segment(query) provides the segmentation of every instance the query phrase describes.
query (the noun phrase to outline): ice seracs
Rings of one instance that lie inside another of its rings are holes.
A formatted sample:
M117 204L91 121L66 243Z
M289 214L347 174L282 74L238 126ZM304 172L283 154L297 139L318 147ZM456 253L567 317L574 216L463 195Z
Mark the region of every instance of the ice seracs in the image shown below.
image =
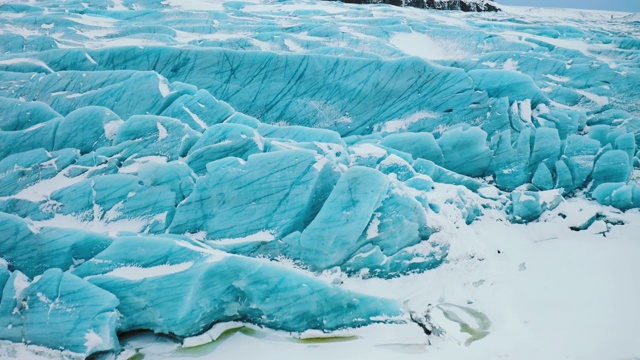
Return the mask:
M182 339L213 339L228 323L242 322L290 332L331 331L377 323L409 321L400 303L381 294L364 295L342 286L349 277L391 279L436 270L459 260L462 232L488 213L511 224L531 223L575 197L586 197L619 212L639 208L640 80L638 35L628 31L632 18L619 22L565 14L562 21L510 11L470 14L386 6L360 6L338 2L163 2L122 0L109 5L98 1L74 2L3 3L0 7L0 276L0 338L69 351L79 356L120 351L119 334L148 330ZM491 1L404 1L404 5L455 10L491 10ZM605 235L620 221L591 213L567 229ZM472 328L477 339L487 332L487 322L458 306L441 306L451 317Z

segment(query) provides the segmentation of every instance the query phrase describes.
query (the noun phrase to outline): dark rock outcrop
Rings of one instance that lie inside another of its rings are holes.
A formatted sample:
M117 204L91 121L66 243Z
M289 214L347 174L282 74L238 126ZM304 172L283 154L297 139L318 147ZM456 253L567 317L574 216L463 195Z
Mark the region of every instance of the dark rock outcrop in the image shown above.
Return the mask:
M500 9L495 2L484 0L341 0L345 3L366 4L388 4L398 6L408 6L420 8L443 10L454 10L466 12L483 12L500 11Z

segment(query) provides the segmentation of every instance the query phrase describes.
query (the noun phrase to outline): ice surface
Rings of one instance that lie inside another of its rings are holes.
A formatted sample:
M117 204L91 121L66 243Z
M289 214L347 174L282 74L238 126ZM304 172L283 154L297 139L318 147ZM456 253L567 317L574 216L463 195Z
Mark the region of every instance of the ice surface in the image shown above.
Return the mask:
M172 233L194 233L205 231L209 239L219 239L243 237L264 230L273 231L279 239L294 231L302 231L311 221L328 195L336 179L335 173L325 161L318 164L317 154L309 150L284 150L249 156L246 162L239 158L230 157L207 163L207 175L198 179L193 192L186 200L177 207L174 218L168 230Z
M297 272L278 264L225 253L194 242L184 237L146 236L123 236L115 239L110 246L98 255L75 268L72 273L95 285L112 293L120 300L119 310L123 317L119 324L119 331L147 329L183 337L196 335L207 330L215 322L239 320L288 331L303 331L307 329L323 329L330 330L369 323L382 316L396 316L400 313L399 305L395 301L359 295L338 288L304 273ZM159 288L163 289L161 295L155 291ZM292 307L292 298L297 299Z
M14 271L5 282L0 303L0 311L3 315L0 319L0 337L16 342L25 341L53 348L64 348L74 353L85 354L114 349L118 346L116 331L118 320L118 312L116 311L119 301L114 295L75 276L54 267L42 273L32 281L19 271ZM6 269L0 269L4 279L9 272Z
M371 220L374 210L380 206L387 192L388 180L383 174L373 169L362 167L352 167L341 176L331 193L314 219L302 232L299 238L289 245L288 254L320 270L343 264L356 250L364 245L361 241L361 237Z
M634 20L568 16L561 22L531 13L468 14L326 2L125 1L4 2L0 7L0 242L1 271L0 338L67 350L82 355L120 349L116 333L146 330L182 338L203 334L218 322L237 321L286 331L334 330L396 320L404 311L396 301L354 293L317 275L322 274L389 279L432 270L455 260L457 236L446 236L443 229L464 227L489 214L499 213L512 223L532 223L573 196L583 196L624 211L639 208L640 83L638 33ZM608 232L608 222L594 218L594 231ZM407 1L407 5L447 7L451 4ZM64 337L46 337L59 321Z

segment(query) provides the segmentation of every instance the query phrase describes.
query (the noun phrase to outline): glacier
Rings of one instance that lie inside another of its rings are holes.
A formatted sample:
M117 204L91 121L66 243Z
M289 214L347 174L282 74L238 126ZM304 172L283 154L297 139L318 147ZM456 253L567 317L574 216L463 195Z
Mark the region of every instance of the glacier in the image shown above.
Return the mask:
M220 322L237 321L289 332L330 331L372 324L404 321L406 310L397 300L357 293L315 276L323 272L341 272L353 277L390 279L432 270L446 263L453 240L435 236L446 223L469 225L489 211L500 211L513 223L532 223L567 199L582 196L623 211L640 208L640 23L636 15L572 19L559 23L533 13L466 13L335 2L268 1L162 2L144 0L100 1L43 1L33 3L10 1L0 5L0 286L0 339L66 350L80 356L121 351L119 335L146 330L182 339L202 334Z

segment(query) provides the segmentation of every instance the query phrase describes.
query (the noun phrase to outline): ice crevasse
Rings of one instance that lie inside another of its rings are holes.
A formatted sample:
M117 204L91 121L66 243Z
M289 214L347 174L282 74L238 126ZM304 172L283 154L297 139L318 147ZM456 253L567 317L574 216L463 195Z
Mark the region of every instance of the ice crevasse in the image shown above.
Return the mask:
M451 240L433 236L447 220L470 225L488 209L504 211L512 222L531 222L569 196L585 196L622 210L640 207L639 160L640 130L640 45L636 18L553 20L511 13L469 14L377 6L316 2L297 3L221 2L207 11L149 1L124 0L116 7L101 1L11 2L0 5L0 254L0 339L31 343L84 355L119 350L118 334L145 329L182 338L201 334L218 322L242 321L284 331L331 330L397 320L404 313L397 301L354 293L313 275L327 270L353 276L391 278L432 269L447 261ZM55 327L59 337L48 336Z

